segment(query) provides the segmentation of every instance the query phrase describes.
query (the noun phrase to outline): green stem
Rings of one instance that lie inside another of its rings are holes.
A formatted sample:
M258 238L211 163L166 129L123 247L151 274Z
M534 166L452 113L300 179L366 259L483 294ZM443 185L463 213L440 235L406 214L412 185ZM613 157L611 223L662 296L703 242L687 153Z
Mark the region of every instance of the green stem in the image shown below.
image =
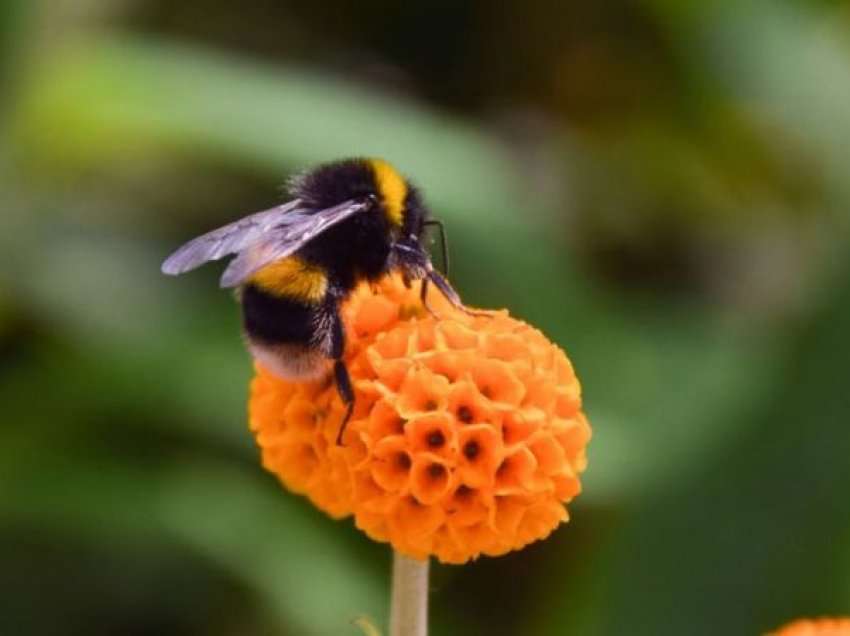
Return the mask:
M394 551L393 558L392 590L390 620L390 636L427 636L428 580L429 560L421 561L412 559Z

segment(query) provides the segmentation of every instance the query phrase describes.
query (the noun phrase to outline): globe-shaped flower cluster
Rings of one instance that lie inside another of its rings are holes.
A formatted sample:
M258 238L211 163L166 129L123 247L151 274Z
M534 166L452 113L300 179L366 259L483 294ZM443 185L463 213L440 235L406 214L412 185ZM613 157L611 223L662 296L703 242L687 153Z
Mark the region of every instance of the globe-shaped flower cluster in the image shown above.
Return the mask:
M579 494L591 430L581 407L580 386L567 356L537 330L503 312L475 317L452 308L434 292L429 297L439 317L427 313L420 304L418 283L409 289L394 275L375 286L360 286L342 309L347 338L345 358L355 388L356 406L340 446L334 442L345 410L333 382L294 383L279 379L257 364L249 405L250 425L262 453L263 464L291 491L305 495L319 508L336 519L353 515L357 526L375 540L389 542L397 551L420 559L432 554L445 563L461 563L481 555L500 555L545 537L568 517L565 505Z

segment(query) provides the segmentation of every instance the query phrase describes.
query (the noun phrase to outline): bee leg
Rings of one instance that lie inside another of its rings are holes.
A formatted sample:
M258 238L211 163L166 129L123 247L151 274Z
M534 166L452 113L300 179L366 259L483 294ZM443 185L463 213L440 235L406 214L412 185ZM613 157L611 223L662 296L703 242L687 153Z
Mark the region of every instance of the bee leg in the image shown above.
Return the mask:
M342 446L342 438L353 411L354 405L354 395L350 377L344 362L340 358L334 362L334 374L338 391L347 408L336 438L336 446Z
M457 293L451 286L446 279L442 277L439 273L432 269L430 269L427 274L425 281L431 280L447 300L457 309L471 316L492 316L491 312L477 311L471 310L464 305ZM423 281L423 291L425 288L425 284Z
M420 299L423 306L429 314L435 318L435 319L439 319L439 315L433 308L429 303L427 295L429 282L429 278L422 278L420 290Z
M353 412L355 399L351 380L343 358L345 342L345 336L342 321L336 308L332 316L330 351L331 357L334 361L334 376L339 394L347 408L336 438L336 445L341 446L344 432Z

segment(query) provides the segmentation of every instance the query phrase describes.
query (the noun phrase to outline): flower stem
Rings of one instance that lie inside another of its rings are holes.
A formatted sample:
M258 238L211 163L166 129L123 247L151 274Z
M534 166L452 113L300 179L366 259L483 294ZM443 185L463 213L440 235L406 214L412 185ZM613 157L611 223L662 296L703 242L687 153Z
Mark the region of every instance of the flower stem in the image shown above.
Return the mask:
M394 551L393 556L392 590L390 620L390 636L427 636L428 580L429 560L420 561L412 559Z

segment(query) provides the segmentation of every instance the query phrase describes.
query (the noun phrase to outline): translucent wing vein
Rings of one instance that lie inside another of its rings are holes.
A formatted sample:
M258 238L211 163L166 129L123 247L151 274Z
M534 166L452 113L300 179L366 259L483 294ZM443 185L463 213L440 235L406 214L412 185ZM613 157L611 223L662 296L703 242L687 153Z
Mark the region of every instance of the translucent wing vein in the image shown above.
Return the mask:
M303 222L304 214L299 212L298 207L301 201L297 199L282 205L250 215L200 236L183 245L164 261L161 272L171 275L178 275L196 268L207 262L217 260L227 255L239 253L258 240L269 231L278 226L295 224Z
M302 218L292 223L271 229L237 256L224 271L220 283L222 287L233 287L240 284L263 267L275 261L285 258L331 227L368 207L366 202L348 201L333 207L303 215L299 214Z

